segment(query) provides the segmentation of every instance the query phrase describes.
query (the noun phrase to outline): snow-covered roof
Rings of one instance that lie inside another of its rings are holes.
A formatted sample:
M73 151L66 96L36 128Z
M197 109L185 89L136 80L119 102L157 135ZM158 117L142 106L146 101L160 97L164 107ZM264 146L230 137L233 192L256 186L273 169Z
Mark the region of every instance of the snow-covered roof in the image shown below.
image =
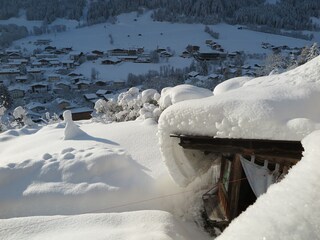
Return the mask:
M84 97L88 100L92 100L100 98L95 94L91 93L90 93L88 94L84 94Z
M253 79L246 77L232 79L217 86L214 92L214 96L202 99L182 102L175 104L163 112L159 120L159 134L161 151L173 178L181 185L187 185L196 175L199 167L186 157L178 145L175 139L170 138L171 133L179 134L196 135L226 138L271 139L284 140L300 140L313 131L320 128L320 117L318 105L320 101L320 56L304 65L290 71L277 75L266 76Z
M159 101L159 104L162 109L164 109L168 107L173 104L187 100L194 99L196 99L208 97L213 95L211 91L207 89L201 88L194 86L186 84L182 84L184 85L180 85L173 87L169 87L162 89L161 93L161 97Z
M45 108L46 106L47 105L37 102L31 102L25 105L26 108L31 110L38 107Z

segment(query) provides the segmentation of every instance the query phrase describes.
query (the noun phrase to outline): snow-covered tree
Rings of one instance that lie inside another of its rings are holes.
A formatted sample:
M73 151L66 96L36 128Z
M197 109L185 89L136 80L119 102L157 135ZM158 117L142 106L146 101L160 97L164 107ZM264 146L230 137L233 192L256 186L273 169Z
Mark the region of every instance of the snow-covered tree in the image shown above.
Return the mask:
M6 86L2 85L0 85L0 107L10 108L12 105L13 101L11 96Z
M315 42L310 48L308 53L306 57L306 61L309 61L318 56L320 53L318 44Z
M13 127L19 127L28 126L32 126L34 124L32 120L27 116L27 112L23 107L19 106L15 108L12 115L13 115L14 118Z
M93 116L95 121L103 122L108 123L115 121L121 122L124 121L128 121L138 119L143 119L152 118L156 120L159 118L161 112L158 107L158 101L160 98L160 94L154 89L147 89L140 93L138 88L132 87L126 92L121 93L118 97L117 102L113 101L106 101L102 99L98 100L95 104L95 112Z

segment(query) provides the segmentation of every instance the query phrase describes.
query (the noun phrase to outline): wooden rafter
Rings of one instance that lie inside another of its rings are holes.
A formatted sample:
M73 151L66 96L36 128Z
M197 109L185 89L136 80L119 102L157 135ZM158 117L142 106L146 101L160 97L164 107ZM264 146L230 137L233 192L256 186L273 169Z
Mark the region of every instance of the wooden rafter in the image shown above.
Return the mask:
M228 154L254 155L258 158L265 159L273 163L277 163L294 165L300 160L302 156L303 148L300 141L295 141L279 140L257 139L246 139L238 138L240 139L230 138L217 138L202 136L198 136L176 135L172 134L171 137L176 137L180 139L179 145L187 149L195 149L208 152Z

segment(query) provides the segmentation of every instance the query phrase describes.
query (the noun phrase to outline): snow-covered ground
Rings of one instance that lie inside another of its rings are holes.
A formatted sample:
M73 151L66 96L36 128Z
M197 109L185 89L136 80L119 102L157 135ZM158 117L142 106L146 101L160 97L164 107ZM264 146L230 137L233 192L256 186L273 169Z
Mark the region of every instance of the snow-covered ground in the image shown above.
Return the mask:
M168 61L164 61L158 64L152 63L143 63L123 62L119 64L115 65L104 65L100 64L101 60L98 60L94 62L86 62L80 65L75 71L76 73L80 73L84 76L90 79L91 77L91 71L94 67L99 74L99 79L105 80L120 81L127 81L128 74L131 73L137 75L141 74L145 74L149 71L156 71L160 72L160 67L166 66L183 69L183 68L191 66L190 65L193 59L189 58L182 58L177 56L175 57L171 57Z
M53 34L38 36L32 36L18 41L14 44L32 50L37 47L31 43L39 38L45 39L47 38L52 39L52 45L58 47L72 47L76 50L87 52L94 50L98 50L105 51L109 49L120 48L130 48L143 47L147 50L151 50L159 48L166 48L168 47L176 52L176 54L181 54L189 44L200 46L200 51L205 52L212 50L205 44L205 40L212 39L209 34L204 32L204 25L200 24L186 24L162 22L154 22L150 16L151 12L147 12L139 17L134 13L123 14L119 16L116 24L106 23L75 29L68 27L69 31L57 34ZM270 50L261 48L261 42L267 42L276 46L285 45L292 47L300 47L313 44L309 41L303 40L242 29L238 29L238 26L234 26L223 23L209 26L214 32L218 32L220 36L218 40L214 40L221 44L224 49L229 52L236 51L244 51L248 53L269 53ZM113 38L113 44L110 43L109 33ZM315 33L316 41L318 35ZM65 24L69 24L67 20Z
M180 188L171 179L161 158L158 146L157 129L157 124L150 120L110 124L94 123L89 121L77 122L80 128L73 126L71 131L63 122L45 127L32 129L10 130L0 135L0 202L1 208L0 219L0 233L1 239L70 239L97 234L95 239L109 237L113 239L136 239L142 235L157 239L206 239L207 235L192 223L187 223L199 214L201 205L198 200L207 187L209 175L199 178L198 182L188 188ZM97 213L88 215L76 216L84 213ZM167 212L146 210L162 210ZM185 218L187 222L181 221Z
M29 239L38 240L42 239L71 240L71 239L80 240L94 239L97 240L108 239L127 240L148 239L171 240L175 239L198 240L205 240L209 237L204 233L199 231L193 224L181 221L168 212L156 211L138 211L136 212L110 213L108 214L90 214L70 216L36 217L20 218L5 220L0 220L0 229L1 239L12 240L22 240Z

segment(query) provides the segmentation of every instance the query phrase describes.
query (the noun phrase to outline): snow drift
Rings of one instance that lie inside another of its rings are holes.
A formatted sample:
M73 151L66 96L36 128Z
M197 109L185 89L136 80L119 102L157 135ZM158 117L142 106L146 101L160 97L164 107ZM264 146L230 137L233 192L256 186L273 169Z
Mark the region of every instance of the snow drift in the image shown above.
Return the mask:
M199 161L191 154L178 146L178 140L170 137L170 134L200 135L205 136L228 138L237 138L291 140L300 140L316 129L320 129L320 110L318 106L320 99L320 56L304 65L282 74L256 78L251 80L242 78L228 81L217 86L218 95L206 98L178 103L170 107L163 112L159 120L158 132L160 140L160 147L163 158L173 179L181 186L185 186L206 169L205 161Z

